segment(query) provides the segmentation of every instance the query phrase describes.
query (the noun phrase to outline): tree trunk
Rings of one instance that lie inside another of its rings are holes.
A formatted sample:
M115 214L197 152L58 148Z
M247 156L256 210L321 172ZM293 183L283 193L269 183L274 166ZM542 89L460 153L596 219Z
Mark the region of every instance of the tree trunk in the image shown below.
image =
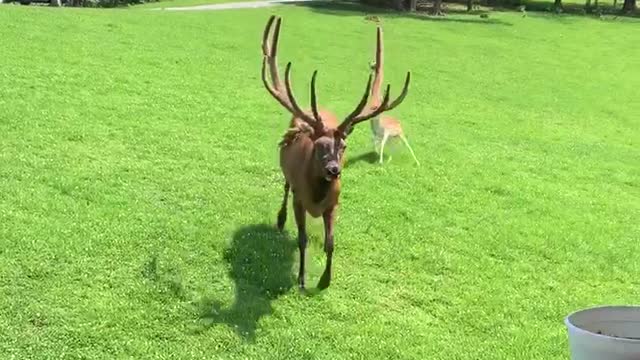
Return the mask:
M471 12L473 9L473 0L467 0L467 12Z
M443 15L442 12L441 8L442 0L435 0L434 3L433 14L436 15Z
M554 3L554 7L557 8L562 8L562 0L555 0Z
M417 0L410 0L410 10L411 12L415 12L417 9Z
M624 3L623 8L623 12L632 12L636 10L637 6L636 0L625 0Z
M63 4L61 4L61 0L50 0L50 6L55 7L59 7Z
M401 0L395 0L393 1L395 9L399 11L404 11L404 7L403 2L405 1Z

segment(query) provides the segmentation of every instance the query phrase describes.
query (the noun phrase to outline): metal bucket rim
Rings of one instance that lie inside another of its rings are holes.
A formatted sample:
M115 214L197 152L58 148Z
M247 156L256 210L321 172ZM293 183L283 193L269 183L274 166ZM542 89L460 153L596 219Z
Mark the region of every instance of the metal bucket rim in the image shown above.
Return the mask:
M621 337L616 337L603 334L599 334L579 327L571 323L571 318L574 316L579 314L596 310L617 309L631 309L636 310L640 313L640 306L634 305L602 305L583 309L575 311L566 316L564 320L565 325L570 329L578 333L586 334L600 338L618 342L624 342L636 344L640 344L640 339L633 339Z

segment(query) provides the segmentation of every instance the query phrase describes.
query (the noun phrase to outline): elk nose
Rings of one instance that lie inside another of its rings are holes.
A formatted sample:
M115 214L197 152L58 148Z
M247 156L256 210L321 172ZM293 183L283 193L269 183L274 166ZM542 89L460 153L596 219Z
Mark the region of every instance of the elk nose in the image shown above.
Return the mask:
M331 165L328 167L328 171L331 175L336 176L340 174L340 168L336 165Z

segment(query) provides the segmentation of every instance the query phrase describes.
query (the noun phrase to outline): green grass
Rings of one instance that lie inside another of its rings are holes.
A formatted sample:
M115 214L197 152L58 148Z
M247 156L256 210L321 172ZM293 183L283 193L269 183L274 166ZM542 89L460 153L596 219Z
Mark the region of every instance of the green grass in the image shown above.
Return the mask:
M337 225L333 283L327 291L311 296L300 295L294 286L298 255L292 216L284 236L272 230L283 190L276 145L290 118L261 86L259 42L264 23L274 11L284 16L280 62L293 61L293 82L300 101L306 104L309 76L317 67L320 102L342 115L351 110L362 92L373 47L375 28L361 13L286 7L223 12L175 13L110 10L7 7L0 12L4 66L0 67L0 260L0 358L77 358L354 359L567 359L568 353L563 316L588 305L636 303L639 274L640 200L638 71L637 22L496 13L487 21L477 17L451 16L439 21L383 16L386 44L386 79L396 94L407 69L414 75L408 99L396 111L423 166L417 167L400 144L384 167L364 161L353 162L344 170L342 204ZM308 285L314 287L324 267L321 221L309 222ZM363 123L349 139L348 158L365 160L371 148L368 125Z

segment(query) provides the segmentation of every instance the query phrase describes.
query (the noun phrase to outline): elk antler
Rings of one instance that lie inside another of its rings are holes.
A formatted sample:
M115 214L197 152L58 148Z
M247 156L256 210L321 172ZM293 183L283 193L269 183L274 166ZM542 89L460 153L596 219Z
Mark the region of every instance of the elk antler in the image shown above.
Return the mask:
M375 74L373 81L373 86L371 92L370 107L380 106L382 100L381 91L381 86L384 74L384 57L383 36L381 27L378 24L377 29L377 36L375 57L375 61L371 69Z
M265 28L263 36L262 49L263 53L262 74L262 78L264 85L270 94L284 107L295 116L303 120L315 129L323 128L324 127L317 108L315 85L315 80L317 73L317 69L313 74L311 84L311 100L312 114L309 114L301 109L295 99L291 86L290 72L291 70L291 61L287 64L285 72L285 82L284 87L281 82L278 69L277 60L277 51L279 35L281 23L281 18L272 15L269 19ZM271 44L269 44L269 34L274 21L276 20L275 28ZM267 64L270 77L273 85L268 83L267 76Z
M389 97L390 85L388 85L381 103L379 98L380 87L382 80L382 68L383 54L382 31L379 25L377 29L376 56L376 61L374 66L374 82L372 92L373 98L371 104L366 111L364 110L367 103L372 79L371 73L369 79L364 96L354 111L342 122L338 128L343 134L348 135L352 130L354 125L372 118L382 113L393 109L402 103L407 94L410 81L410 72L408 72L405 81L401 94L389 105Z

